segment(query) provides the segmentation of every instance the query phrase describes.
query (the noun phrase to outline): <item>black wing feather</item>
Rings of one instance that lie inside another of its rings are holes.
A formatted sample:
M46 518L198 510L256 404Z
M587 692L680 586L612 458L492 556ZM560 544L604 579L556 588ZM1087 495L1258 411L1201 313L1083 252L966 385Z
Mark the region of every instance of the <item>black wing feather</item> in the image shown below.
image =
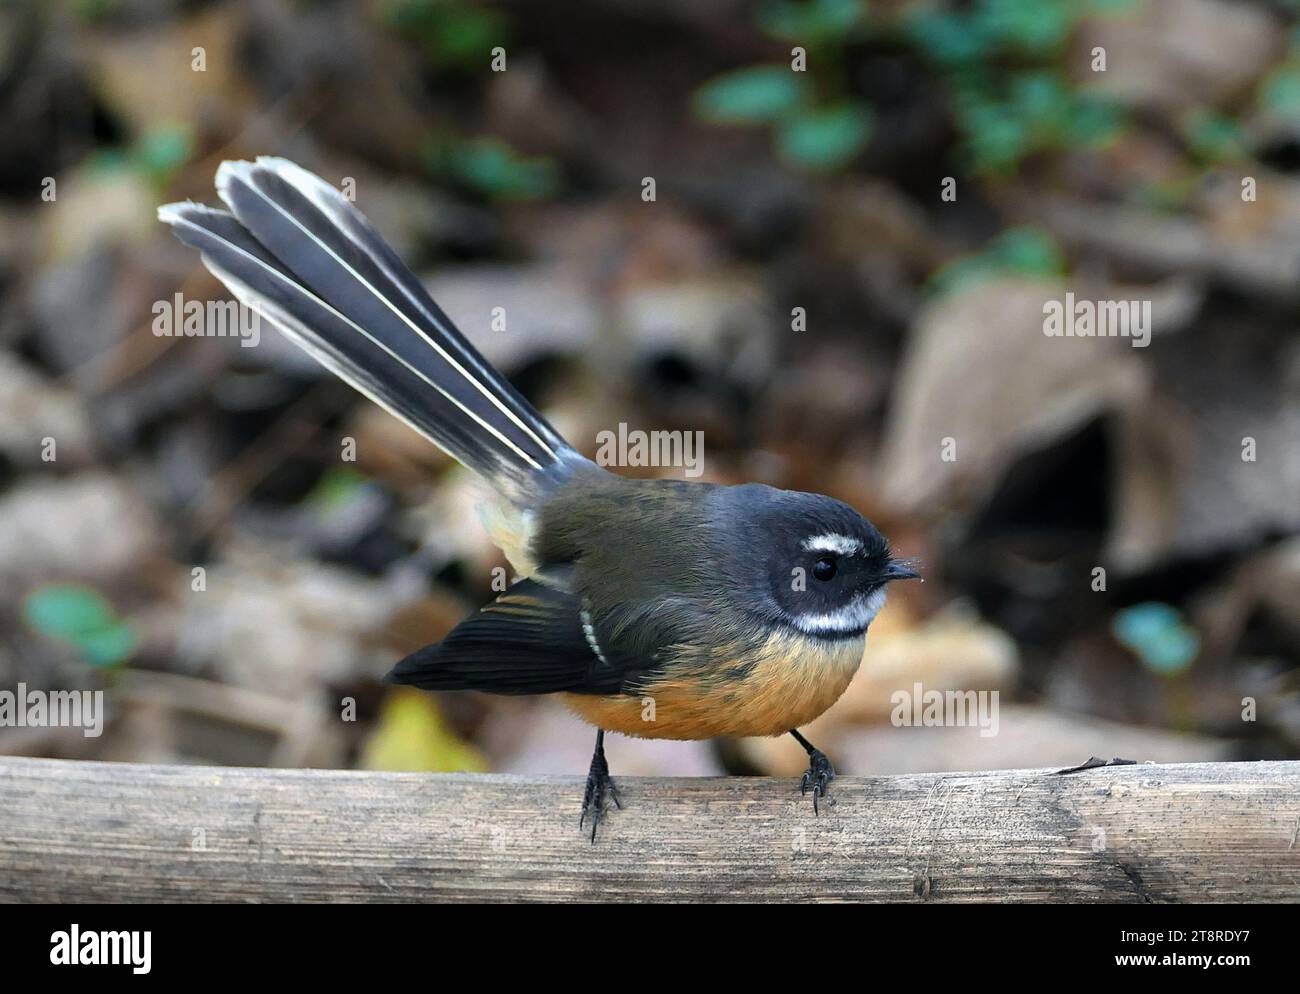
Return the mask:
M571 593L524 579L458 626L442 642L420 649L398 663L385 680L429 690L477 690L500 694L536 694L564 692L591 694L619 693L630 669L603 651L598 657L584 631L580 599Z

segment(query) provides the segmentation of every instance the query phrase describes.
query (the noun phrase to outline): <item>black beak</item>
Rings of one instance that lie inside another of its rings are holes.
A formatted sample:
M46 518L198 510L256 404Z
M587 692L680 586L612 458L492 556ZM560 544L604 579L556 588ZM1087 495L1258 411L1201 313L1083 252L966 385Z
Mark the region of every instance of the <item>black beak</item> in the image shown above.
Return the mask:
M883 582L898 580L920 578L920 574L913 569L911 561L905 560L892 560L883 574Z

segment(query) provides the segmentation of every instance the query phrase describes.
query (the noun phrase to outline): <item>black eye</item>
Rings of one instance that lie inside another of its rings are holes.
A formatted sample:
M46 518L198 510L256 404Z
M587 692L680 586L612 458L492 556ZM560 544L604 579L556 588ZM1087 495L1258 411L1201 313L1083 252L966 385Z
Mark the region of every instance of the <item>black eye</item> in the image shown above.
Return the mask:
M814 565L812 570L814 578L820 581L825 582L830 580L835 576L837 568L837 562L835 558L831 556L822 556Z

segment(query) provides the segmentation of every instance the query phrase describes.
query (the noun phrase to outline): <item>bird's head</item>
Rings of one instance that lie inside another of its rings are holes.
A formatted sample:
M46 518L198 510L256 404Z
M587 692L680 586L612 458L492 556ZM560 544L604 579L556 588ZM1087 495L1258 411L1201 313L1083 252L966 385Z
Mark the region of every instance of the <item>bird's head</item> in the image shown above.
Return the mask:
M725 513L734 521L732 560L763 614L806 635L832 640L862 635L884 604L887 585L893 581L919 577L912 562L893 558L888 543L871 522L845 503L826 496L773 489L759 484L728 488Z

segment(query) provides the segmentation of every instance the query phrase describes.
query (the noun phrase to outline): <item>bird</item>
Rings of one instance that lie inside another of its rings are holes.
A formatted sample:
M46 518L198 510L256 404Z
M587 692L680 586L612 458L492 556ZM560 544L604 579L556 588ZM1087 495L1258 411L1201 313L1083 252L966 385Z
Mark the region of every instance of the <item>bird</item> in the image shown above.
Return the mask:
M158 215L238 300L345 381L468 468L486 485L478 517L513 569L512 584L443 638L399 660L385 680L430 691L472 690L505 695L557 695L597 731L578 824L594 844L599 824L622 801L605 756L605 733L674 741L791 734L805 750L810 764L798 783L818 816L836 773L830 759L798 731L841 697L863 660L867 629L884 605L889 583L920 576L913 561L896 557L881 532L853 507L829 496L783 490L759 483L728 485L685 479L631 479L616 474L578 453L468 341L357 207L324 179L284 157L221 162L214 181L222 208L181 201L158 207Z

